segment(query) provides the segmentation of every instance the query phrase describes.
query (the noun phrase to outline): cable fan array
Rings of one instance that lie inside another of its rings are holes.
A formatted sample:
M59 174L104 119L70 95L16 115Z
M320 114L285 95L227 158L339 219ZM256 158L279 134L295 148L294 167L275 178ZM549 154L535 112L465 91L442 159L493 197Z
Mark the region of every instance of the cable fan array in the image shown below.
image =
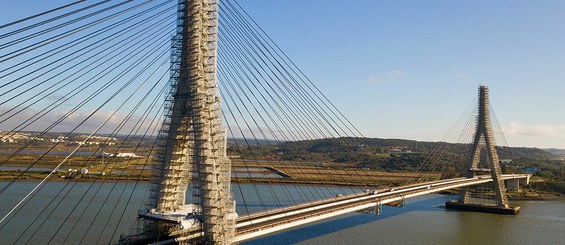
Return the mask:
M175 0L117 1L104 0L95 3L76 1L0 26L0 143L3 148L0 157L0 167L18 166L21 170L12 172L12 178L0 182L0 235L10 243L109 243L117 240L130 229L141 228L135 222L137 211L145 208L153 156L163 146L159 140L167 105L165 100L173 95L172 41L175 37L178 6ZM459 176L464 160L453 156L454 151L466 152L473 136L475 118L474 101L414 173L391 173L361 168L352 162L334 162L330 152L360 147L364 136L283 51L235 0L221 0L219 6L219 28L217 50L217 78L222 99L222 116L228 137L227 152L232 162L233 190L239 216L350 194L363 195L365 190L408 184L439 178L437 172L444 172L444 179ZM139 157L120 158L117 153L130 152ZM289 149L297 150L297 155L288 156ZM53 135L59 136L51 141L45 139ZM19 137L16 145L8 141ZM31 177L33 181L21 182Z

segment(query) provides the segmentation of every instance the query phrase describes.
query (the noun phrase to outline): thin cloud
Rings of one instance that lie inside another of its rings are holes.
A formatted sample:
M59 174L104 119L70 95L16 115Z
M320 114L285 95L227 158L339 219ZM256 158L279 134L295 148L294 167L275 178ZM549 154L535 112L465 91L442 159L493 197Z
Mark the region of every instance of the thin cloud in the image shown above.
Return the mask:
M377 74L379 75L371 74L369 77L366 82L366 83L370 85L374 85L385 82L396 80L403 76L403 72L400 70L394 70L381 74Z
M459 73L455 75L455 79L459 81L469 81L473 80L471 76L471 75L464 73Z
M62 95L54 94L56 95L51 95L46 98L47 100L52 101L58 101L63 99L65 97Z
M37 117L42 114L33 109L29 109L17 114L9 113L0 119L4 122L0 124L0 130L5 131L10 131L14 129L19 129L25 131L42 131L54 123L57 125L49 131L56 132L67 132L71 131L80 124L82 125L74 132L87 133L92 132L106 121L105 125L97 133L109 133L120 127L119 134L127 134L134 128L139 127L138 122L142 122L141 128L137 133L144 133L146 128L150 126L151 119L147 119L143 121L141 117L137 115L133 115L122 125L122 121L126 120L125 113L117 113L112 116L113 112L107 111L99 111L91 115L92 111L78 111L67 116L67 118L57 123L57 121L65 115L66 111L54 111L39 118ZM36 121L24 128L18 127L22 122L26 122L29 118ZM6 111L6 108L0 108L0 114Z
M542 137L561 138L565 138L565 124L525 124L517 122L513 122L508 125L502 128L504 133L510 135L514 135L534 137Z

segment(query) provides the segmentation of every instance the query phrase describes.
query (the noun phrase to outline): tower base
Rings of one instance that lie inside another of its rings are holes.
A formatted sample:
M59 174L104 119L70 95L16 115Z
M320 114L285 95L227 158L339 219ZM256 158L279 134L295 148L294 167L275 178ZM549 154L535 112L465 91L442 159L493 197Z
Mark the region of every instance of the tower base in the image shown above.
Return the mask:
M519 213L520 209L520 207L511 207L507 208L494 206L487 206L475 204L466 204L462 203L457 200L452 200L445 203L445 207L448 209L454 209L466 211L478 212L489 213L509 215L515 215Z

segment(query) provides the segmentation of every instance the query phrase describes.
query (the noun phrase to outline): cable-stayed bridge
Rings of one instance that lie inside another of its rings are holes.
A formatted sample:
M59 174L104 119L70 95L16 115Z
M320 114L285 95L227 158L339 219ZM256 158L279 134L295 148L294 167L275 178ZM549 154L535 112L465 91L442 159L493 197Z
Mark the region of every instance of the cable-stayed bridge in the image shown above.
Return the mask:
M0 80L0 117L2 144L10 149L0 161L0 166L25 165L15 176L1 185L0 194L7 197L30 172L49 162L50 170L0 212L0 233L15 231L10 243L42 242L47 243L198 243L231 244L350 212L380 212L380 205L400 205L408 198L462 187L461 200L447 203L447 207L499 213L518 213L507 201L506 188L517 190L520 183L527 183L530 176L522 174L503 174L495 144L487 87L480 86L475 108L471 105L448 134L467 149L466 159L445 159L452 145L440 142L419 165L394 177L349 163L328 163L331 149L364 147L355 139L364 137L354 126L234 0L151 0L145 1L95 2L75 1L0 26ZM254 179L252 175L264 175L263 166L292 183L316 184L301 189L294 185L283 186L280 192L269 185L276 180L266 177L266 193L253 186L250 192L244 192L239 181L232 183L232 177ZM283 146L288 142L308 142L328 138L327 144L291 157ZM47 196L41 191L68 166L76 167L74 178L66 178ZM446 162L460 167L462 176L438 176ZM76 172L87 174L86 168L97 172L73 200L81 179ZM27 220L21 218L39 199L41 212ZM131 231L123 232L126 214L137 214L136 226L130 224ZM249 199L257 199L263 210L258 212L249 209ZM126 187L116 187L116 177L129 175ZM145 157L121 159L115 156L130 151ZM276 208L270 207L261 199L266 195L273 196ZM132 203L135 191L144 193L141 203ZM52 132L63 132L58 137L40 145ZM30 157L25 153L33 150L41 152ZM104 159L106 152L117 152L114 156ZM53 152L66 152L60 157L53 157ZM124 139L116 144L113 139L119 136ZM67 203L64 214L57 213ZM233 201L236 194L242 202ZM100 232L91 232L101 225Z

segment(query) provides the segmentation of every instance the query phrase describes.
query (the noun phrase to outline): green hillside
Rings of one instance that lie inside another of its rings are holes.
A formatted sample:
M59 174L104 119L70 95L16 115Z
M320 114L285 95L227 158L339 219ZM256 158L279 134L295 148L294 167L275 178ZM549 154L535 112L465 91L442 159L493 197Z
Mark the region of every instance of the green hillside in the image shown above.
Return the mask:
M398 139L362 138L334 138L330 139L308 140L279 143L271 142L269 144L240 147L238 152L232 143L228 150L234 151L229 154L240 154L244 157L251 158L265 158L294 161L309 161L327 163L347 163L359 168L411 171L416 169L429 158L435 159L423 170L442 171L449 169L453 171L461 171L467 158L471 145L440 142L428 142ZM536 148L514 147L496 147L500 157L506 163L513 159L513 166L520 165L527 166L528 162L534 161L538 162L556 158L556 156L546 151ZM441 152L441 154L431 155L435 152Z

